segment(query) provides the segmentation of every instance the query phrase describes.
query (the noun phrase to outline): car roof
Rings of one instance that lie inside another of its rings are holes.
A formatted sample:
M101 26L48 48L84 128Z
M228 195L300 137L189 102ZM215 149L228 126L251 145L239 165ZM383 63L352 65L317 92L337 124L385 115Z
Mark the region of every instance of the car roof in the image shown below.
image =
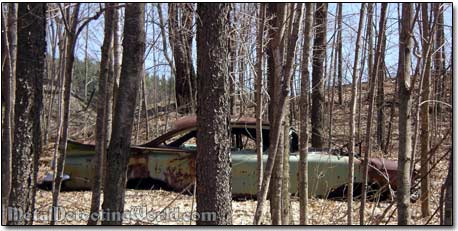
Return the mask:
M160 144L174 134L188 130L195 129L197 126L197 116L186 116L176 120L176 121L173 129L158 137L146 143L138 145L144 147L154 147ZM231 127L250 127L255 128L256 124L256 118L250 117L232 117L230 123ZM268 129L269 122L263 120L263 129Z
M169 137L174 134L188 130L195 129L197 126L197 116L186 116L176 120L173 129L158 137L143 144L134 146L141 147L154 147L160 144L165 139ZM230 123L231 127L244 127L255 128L256 124L256 118L250 117L232 117ZM80 142L69 139L68 144L81 148L89 150L94 148L94 144L84 144ZM263 129L268 129L269 124L268 121L263 120Z
M172 131L180 131L191 128L196 127L197 127L197 117L195 116L186 116L179 119L175 122L175 125ZM256 126L256 118L250 117L232 117L231 120L231 126L238 125ZM268 121L263 120L263 125L269 125Z

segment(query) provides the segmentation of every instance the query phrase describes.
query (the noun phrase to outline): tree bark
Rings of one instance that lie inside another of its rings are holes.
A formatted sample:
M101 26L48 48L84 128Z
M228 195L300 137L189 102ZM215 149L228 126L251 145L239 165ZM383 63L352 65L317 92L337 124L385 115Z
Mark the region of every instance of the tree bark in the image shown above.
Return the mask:
M230 20L229 25L229 29L231 32L228 37L229 60L229 84L230 104L230 108L231 116L235 115L236 100L235 87L235 80L236 58L237 49L236 44L236 35L235 24L236 22L235 11L231 11L229 16Z
M369 158L371 157L372 145L371 141L372 133L372 126L375 95L375 87L377 83L379 75L373 73L378 73L381 67L382 59L384 59L383 53L382 49L384 49L383 44L384 44L383 40L385 32L386 17L386 13L387 3L382 3L381 10L379 25L379 29L377 37L378 38L376 48L375 59L375 63L372 64L374 66L369 69L369 76L371 76L369 86L369 106L367 119L366 124L366 134L365 139L366 149L364 154L363 165L363 174L361 198L360 215L360 225L364 225L364 216L366 200L367 196L368 180ZM369 17L372 17L373 11L373 6L370 2L368 6L368 11ZM372 27L371 19L368 26ZM369 61L369 67L371 63Z
M143 71L142 76L142 82L141 87L142 87L141 91L142 97L142 107L144 108L144 112L145 128L146 140L149 140L150 138L149 125L148 106L146 91L146 77L147 79L146 73L147 72ZM157 87L155 92L159 91L158 90ZM144 70L144 67L143 68Z
M283 153L283 167L282 171L283 179L281 189L281 225L289 225L290 223L291 208L289 191L290 185L290 169L289 165L290 151L290 137L289 133L290 129L290 119L291 113L289 113L289 107L288 109L289 104L287 104L287 111L285 117L283 129L284 150Z
M124 211L124 202L126 181L127 165L128 158L130 154L130 148L132 132L132 127L134 118L135 104L140 83L145 51L145 35L144 22L145 4L141 3L127 3L125 11L125 17L123 47L123 57L121 71L120 81L114 114L111 138L108 149L107 156L107 163L110 163L105 172L104 197L102 206L103 212L103 218L102 225L122 225L122 215Z
M338 3L337 23L337 44L338 62L337 66L338 72L338 84L337 82L338 88L338 99L339 105L343 105L343 90L342 86L343 82L342 67L343 60L342 49L342 9L343 5L342 3Z
M444 45L445 41L444 28L444 18L443 7L444 7L443 3L435 3L434 6L436 8L434 12L436 12L435 16L437 24L437 29L435 35L436 36L435 43L434 68L435 76L435 80L434 84L435 88L435 100L440 101L443 95L444 89L442 89L444 85L445 67L445 58ZM440 117L441 113L441 104L436 102L434 106L435 108L435 115ZM437 127L433 125L434 128Z
M309 70L311 41L313 34L312 28L313 24L313 19L314 3L305 3L305 10L304 25L303 38L304 38L301 69L301 86L300 109L300 155L299 176L299 180L300 212L300 225L307 225L308 221L308 214L307 210L308 204L308 139L309 135L308 130L309 88L309 77L310 73Z
M268 91L271 98L269 105L269 112L268 112L270 124L269 140L269 154L266 165L262 183L261 198L258 202L254 218L254 224L259 225L262 217L269 187L271 192L271 208L274 203L279 208L278 203L272 202L272 197L279 198L281 184L281 180L274 182L273 170L276 164L276 160L282 160L280 152L284 151L281 149L282 142L281 137L284 113L285 112L286 100L289 94L292 75L292 65L296 46L298 29L293 26L288 31L285 26L286 20L286 4L267 4L267 18L271 18L270 23L273 29L269 30L268 36L269 40L267 52L268 58ZM300 4L296 8L292 25L297 25L300 21L301 15ZM274 216L280 219L281 215L277 212L281 211L274 210L275 214L271 214L273 224L278 220ZM276 184L276 186L269 186L272 177L272 184ZM293 4L291 9L295 9ZM285 35L289 38L285 40ZM285 47L285 41L288 42Z
M429 163L428 156L430 139L429 124L429 111L430 87L431 63L431 38L434 37L430 30L430 24L428 16L428 4L421 4L422 20L422 31L423 35L422 44L422 53L424 66L423 73L423 79L421 93L421 105L420 109L421 127L420 141L421 145L420 155L421 159L421 166L420 171L421 179L421 197L420 195L422 217L426 217L430 216L430 196L429 192L430 188Z
M333 112L335 92L336 81L337 75L337 71L338 67L337 66L338 50L336 47L337 39L334 35L338 33L337 28L338 24L338 20L335 20L334 27L334 33L332 41L331 49L332 49L330 57L331 59L328 75L328 97L329 98L327 106L328 106L328 134L328 148L331 149L333 141L333 138L332 140L334 130L333 129ZM336 9L336 15L338 15L338 13L339 9Z
M56 22L58 21L55 19L52 20L49 20L50 26L49 30L51 34L51 53L49 58L50 60L49 64L51 70L49 74L51 81L51 85L50 89L57 93L55 94L51 94L48 105L48 107L44 132L44 143L48 144L49 140L49 129L51 121L51 118L53 110L52 109L54 105L55 98L58 92L61 84L60 83L59 71L62 61L57 58L57 51L64 45L59 43L62 35L61 31L61 24ZM58 54L62 57L64 54Z
M266 5L262 3L260 5L258 20L258 28L256 42L256 54L257 58L256 63L256 106L255 110L256 116L256 140L257 162L256 172L257 174L257 198L260 199L260 193L262 184L263 166L263 148L262 125L263 103L263 96L262 92L263 86L263 67L264 49L263 45L264 41L263 37L264 31L265 17Z
M2 51L2 101L2 177L2 225L5 225L7 221L7 212L6 208L8 205L8 200L11 184L11 159L14 125L13 127L14 113L14 102L15 96L14 92L15 86L15 73L16 39L17 27L16 18L17 10L15 2L8 5L8 20L6 21L2 6Z
M20 210L31 219L8 220L7 225L31 225L33 222L33 216L38 168L38 160L41 153L41 135L40 116L42 109L44 68L46 45L46 3L18 3L18 29L18 42L16 66L16 78L17 86L16 91L14 123L15 127L12 153L11 182L11 189L9 197L9 206L14 211ZM14 217L9 217L9 219L14 219Z
M192 61L192 44L193 34L192 30L193 24L193 6L189 3L168 3L169 9L168 15L169 19L169 40L171 45L171 49L173 54L176 74L175 88L176 94L177 105L180 111L185 112L193 112L195 109L195 92L196 87L195 85L196 77Z
M268 35L269 44L267 49L268 67L268 92L270 99L268 106L268 115L269 123L272 125L277 122L276 115L278 107L281 83L281 77L280 75L283 61L282 54L284 47L282 40L285 35L287 21L285 20L286 16L286 4L267 4L266 12L267 14L267 18L272 18L269 24L273 28L269 30ZM270 170L269 185L266 185L266 189L262 188L262 190L268 190L270 207L271 221L273 225L277 225L281 224L281 172L279 173L282 167L283 159L281 155L283 148L282 149L283 140L281 139L282 129L281 123L279 123L277 128L270 127L269 134L269 155L265 172L263 178L263 184L264 184L269 170ZM261 202L264 202L261 197L261 201L258 201L258 208L265 205L264 204L260 205ZM269 168L269 158L271 158L272 169Z
M237 19L239 26L236 30L241 30L236 34L240 35L237 37L238 41L238 53L237 57L238 67L238 77L239 83L238 81L239 88L238 86L239 105L240 105L239 109L240 111L239 116L242 117L246 115L246 110L247 96L245 96L245 87L246 83L245 82L247 55L247 41L249 25L249 21L246 16L242 16ZM239 12L243 15L246 12L246 8L245 4L241 4Z
M327 11L328 3L317 3L315 14L314 26L315 28L315 35L313 47L312 72L312 94L311 117L312 132L311 139L311 145L315 148L323 148L324 144L324 134L323 129L324 123L323 119L325 98L324 93L324 87L325 71L324 64L326 57Z
M96 153L94 163L94 175L92 189L92 194L90 214L97 214L97 216L90 216L87 225L96 225L99 218L100 198L101 194L103 173L104 168L103 168L106 156L108 137L108 118L109 120L108 109L111 107L110 102L111 95L109 93L113 87L109 83L109 79L111 79L115 76L110 75L111 57L112 57L111 50L113 43L113 23L114 9L112 8L113 4L106 3L107 10L105 11L104 20L104 40L101 49L100 76L99 80L98 99L96 123ZM93 217L98 219L92 219Z
M62 103L61 108L63 112L59 120L60 137L57 143L56 142L57 150L56 160L54 168L54 177L52 189L52 213L50 221L50 225L54 225L56 224L58 204L58 199L61 187L64 166L65 162L68 136L68 130L70 107L71 84L72 80L73 72L74 54L77 36L76 33L78 22L78 16L80 7L80 3L75 5L71 19L71 27L65 29L68 30L66 41L66 52L64 72L63 89L60 90L63 91L61 102ZM66 21L70 21L69 17Z
M114 73L113 77L112 104L111 114L108 115L111 119L112 122L114 118L113 112L115 111L116 100L119 84L121 70L122 52L121 35L120 16L120 12L119 14L120 9L115 9L114 11L113 22L113 31L114 29L113 36L113 65ZM109 123L108 127L111 127L111 123ZM111 132L109 132L108 135L111 136ZM109 131L112 129L108 129Z
M349 181L347 189L347 225L353 225L352 212L353 193L354 171L354 163L355 143L355 115L357 103L358 89L357 87L360 76L359 75L359 50L361 46L361 37L364 21L366 9L365 3L361 4L359 23L356 42L355 54L353 70L352 87L351 101L350 124L350 145L349 164L348 181Z
M228 20L230 8L228 3L199 3L197 9L200 20L197 25L197 48L198 96L197 125L198 129L197 136L197 157L196 161L197 179L197 192L196 196L198 213L209 212L214 212L213 220L206 220L202 217L197 221L197 225L232 225L232 211L231 164L230 149L231 144L230 133L229 88L228 61L228 48L227 44L228 32Z
M376 103L377 111L377 120L376 118L377 123L376 128L377 142L379 146L380 150L386 153L385 130L385 118L384 109L386 106L384 102L385 93L384 89L385 75L385 63L384 58L381 61L378 71L379 72L374 74L378 75ZM382 39L382 50L380 56L385 58L386 36L385 32Z
M397 181L399 186L396 192L398 212L398 225L409 225L411 220L410 205L410 193L411 179L410 175L411 163L411 142L411 109L412 105L411 94L411 80L410 73L411 53L413 48L412 35L413 16L412 4L408 3L402 3L402 24L400 36L400 51L401 59L398 67L400 76L399 77L399 93L399 135L398 172L398 177Z
M283 164L282 173L283 177L281 189L281 225L290 225L290 197L289 193L290 177L289 156L290 152L290 138L289 133L291 124L290 123L290 118L293 114L289 113L290 109L291 96L287 95L288 97L285 106L285 113L283 137ZM285 77L290 80L286 83L282 84L290 84L285 87L291 92L295 90L291 88L294 74L294 65L296 54L296 50L299 30L302 17L303 7L301 2L296 4L290 4L290 8L289 11L291 16L290 24L287 29L291 32L288 35L287 44L286 57L286 64L283 71L285 73Z
M453 225L453 157L452 150L449 161L449 162L447 178L446 177L445 186L446 191L445 194L444 225Z

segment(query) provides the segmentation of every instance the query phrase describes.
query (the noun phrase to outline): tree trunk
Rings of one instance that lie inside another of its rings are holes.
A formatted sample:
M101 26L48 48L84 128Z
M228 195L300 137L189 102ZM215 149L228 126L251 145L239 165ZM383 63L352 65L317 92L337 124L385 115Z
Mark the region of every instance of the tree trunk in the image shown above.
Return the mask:
M338 7L337 20L337 26L338 24L337 31L337 43L338 63L338 81L337 79L338 83L337 82L338 88L338 99L339 105L343 105L343 91L342 87L343 81L342 65L343 61L342 50L342 10L343 4L341 3L337 3Z
M282 133L280 122L277 127L273 128L272 125L278 121L276 118L276 114L279 107L278 104L279 100L281 79L280 75L283 58L281 53L284 49L284 43L282 43L281 39L284 35L286 30L285 28L287 23L285 20L286 10L286 4L267 4L267 18L272 18L268 26L276 27L276 30L270 29L268 33L268 38L269 42L267 51L268 61L268 92L270 99L268 106L268 118L271 125L269 133L269 155L263 179L263 184L265 183L266 177L268 177L270 182L262 190L269 190L269 197L271 220L272 224L275 225L281 224L281 172L279 173L282 167L283 159L280 154L283 152L281 135ZM258 208L259 208L263 198L261 198L261 202L258 201ZM272 169L268 168L269 164L272 164ZM269 170L270 172L270 176L266 176ZM269 163L269 158L271 158L271 163Z
M369 159L371 157L372 145L371 139L372 135L372 123L373 111L375 95L375 86L377 85L378 77L377 73L379 72L379 68L381 68L382 59L384 59L382 49L384 49L383 44L383 39L385 32L386 17L386 13L387 3L382 3L379 26L379 29L377 37L378 39L376 49L375 58L375 62L372 68L369 61L369 76L371 76L369 84L369 106L367 119L366 124L366 132L365 141L366 149L364 154L363 165L363 174L361 198L360 215L360 225L364 225L364 216L368 184L367 183L368 179ZM373 5L369 2L368 9L368 17L372 17L373 11ZM373 27L370 19L367 26Z
M289 97L288 92L284 99L281 99L284 89L290 91L290 85L292 77L293 64L297 42L299 26L302 14L302 4L291 4L277 8L275 12L279 20L276 21L279 28L283 27L285 32L282 37L278 37L278 42L282 45L271 48L274 52L273 57L275 59L275 65L282 64L275 67L275 71L279 70L278 76L273 77L274 82L271 84L273 91L269 92L273 102L270 106L273 120L276 120L275 116L279 115L277 106L280 100L285 100L282 104L284 104L283 108L286 119L289 109L289 101L286 97ZM285 171L284 163L285 161L284 143L285 137L289 134L284 134L284 127L287 121L282 119L279 130L280 135L272 179L272 183L270 189L270 200L272 224L286 224L282 221L288 222L288 207L284 207L282 201L287 200L288 194L284 195L285 181L290 180L284 175ZM282 80L282 77L288 79L288 81ZM271 145L275 142L271 140ZM280 75L284 73L284 77ZM272 125L275 122L271 121Z
M46 50L46 3L18 3L18 19L17 24L19 29L17 38L18 43L16 66L16 81L17 83L15 105L15 126L12 152L11 181L11 189L9 197L9 206L12 212L21 212L30 219L28 220L10 216L7 225L31 225L33 222L33 216L34 208L39 155L41 154L41 135L40 116L42 109L43 87L45 54Z
M144 58L145 46L145 35L144 22L145 4L141 3L130 3L126 5L125 16L122 63L120 81L114 114L111 138L108 149L107 156L107 163L110 163L105 172L104 197L102 207L104 214L103 225L121 225L124 208L124 203L128 158L130 154L130 148L135 107L136 100L142 75L141 76Z
M16 22L12 23L8 23L9 28L6 27L5 15L2 7L1 11L2 27L2 77L2 145L2 176L2 225L5 225L7 221L7 212L8 200L11 183L11 161L13 128L14 108L14 81L15 75L12 73L15 65L11 57L16 55L9 49L15 49L11 44L16 43L15 41L10 43L9 39L16 39L16 29L17 25ZM16 7L15 3L9 3L8 15L16 15ZM8 36L13 33L15 35Z
M373 73L378 75L376 104L377 110L377 120L376 118L377 123L376 128L377 142L379 146L380 150L386 153L385 140L385 118L384 109L386 106L384 102L384 98L385 96L384 92L385 72L385 63L384 58L382 58L378 71L378 73ZM386 33L384 33L382 40L382 50L380 56L385 57L386 37Z
M270 191L270 210L272 225L282 225L282 221L281 217L283 208L282 207L282 200L281 202L282 195L283 179L284 181L283 174L283 169L284 157L283 159L284 151L284 135L283 130L284 124L281 124L279 133L280 133L279 137L279 141L275 160L274 167L271 178ZM287 107L285 103L285 108ZM286 115L286 109L285 112Z
M290 152L290 138L289 133L291 125L290 122L291 113L288 113L290 108L291 96L287 95L287 101L285 104L285 113L283 137L283 161L282 174L283 176L281 190L281 225L290 225L290 197L289 193L290 177L289 156ZM291 84L294 74L294 66L298 36L302 15L303 7L301 3L296 4L290 4L290 8L289 11L291 16L290 24L287 29L291 32L288 34L286 54L286 64L283 71L286 77L290 81L282 83L289 85L285 86L291 92L295 90L291 88L292 84Z
M238 75L239 85L238 90L240 110L239 116L241 117L245 116L246 112L246 106L247 100L245 94L246 65L247 59L247 48L246 50L248 33L247 32L249 20L245 17L241 17L236 20L240 22L239 23L240 27L238 28L239 32L236 34L240 35L237 37L238 41L238 48L239 46L237 58L238 64L238 72L237 70ZM245 4L240 4L240 8L239 12L243 14L245 10Z
M351 101L350 124L350 143L349 166L348 181L349 181L347 189L347 198L348 202L347 207L347 225L353 225L352 212L353 192L354 170L354 163L355 143L355 113L356 111L358 91L357 84L359 81L359 50L361 46L361 36L364 22L366 7L364 2L361 5L359 23L357 35L355 53L353 70L352 87Z
M228 67L229 65L229 83L230 105L230 110L231 116L235 115L236 99L235 88L235 84L236 50L237 50L236 43L236 38L235 21L236 23L235 11L231 11L229 16L230 20L229 25L229 29L231 32L228 37L229 60Z
M78 15L80 7L80 3L75 5L71 19L67 17L67 21L71 21L71 28L66 28L71 32L67 33L66 51L63 86L61 97L63 97L61 100L62 104L61 107L63 112L59 120L59 127L61 133L59 140L56 144L57 150L56 160L54 168L54 177L52 189L52 213L50 221L50 225L55 225L56 223L58 208L58 199L61 187L64 166L65 162L68 134L68 130L70 107L71 83L72 82L74 57L74 53L76 41L76 33L78 21Z
M398 172L398 179L397 181L399 186L396 192L398 212L398 225L406 225L410 224L411 217L410 208L410 192L411 180L410 176L412 148L411 143L411 108L412 104L411 99L411 87L410 72L411 54L413 46L412 34L413 16L412 3L402 3L402 24L400 38L400 51L401 59L398 67L400 76L399 77L399 135Z
M452 150L449 161L449 162L447 178L446 177L445 186L446 191L445 194L445 202L444 221L444 225L453 225L453 157Z
M97 216L90 216L87 225L96 225L100 216L98 216L100 205L101 188L104 168L103 168L106 156L108 137L108 132L107 128L109 115L108 114L108 109L112 106L109 104L110 100L110 94L108 93L110 90L109 79L114 77L110 73L110 64L112 55L111 52L113 37L113 21L114 9L112 8L113 4L107 3L106 5L107 9L104 16L104 37L103 44L101 48L100 76L99 80L98 99L96 125L96 153L94 163L94 175L92 189L92 194L90 214L97 214Z
M434 84L435 88L435 100L440 101L445 90L441 88L443 88L445 72L445 58L444 45L445 41L444 28L444 18L443 7L444 7L443 3L435 3L435 8L436 6L435 13L436 11L435 19L437 23L437 30L435 34L436 38L435 41L436 45L434 50L435 56L434 60L435 80ZM440 117L441 113L441 103L435 103L435 114Z
M328 103L328 130L328 148L331 149L333 141L332 138L334 130L333 129L333 112L335 92L335 88L337 75L337 67L338 49L336 49L336 37L338 36L334 36L333 40L332 38L332 43L331 47L332 49L330 57L331 59L330 66L328 74L328 90L329 93L328 98L329 98ZM337 33L338 20L336 20L334 24L334 35ZM338 13L339 9L336 9L336 16Z
M228 35L228 18L230 10L229 4L225 3L199 3L197 9L200 20L197 25L197 58L198 86L197 135L197 157L196 161L197 179L197 192L196 196L198 213L207 212L214 212L213 220L206 220L202 218L197 221L197 225L232 225L232 205L230 153L231 140L230 135L230 123L229 96L228 92L229 88L228 63L227 57L228 53L227 39Z
M283 167L282 171L283 179L281 189L281 225L290 225L290 212L291 208L289 191L290 185L290 169L289 165L290 149L290 138L289 134L290 128L290 118L291 114L289 112L289 108L288 108L289 104L286 105L288 109L286 113L284 122L283 133L283 138L284 142L283 149L284 147L283 156Z
M193 21L193 13L192 4L186 3L168 3L169 9L168 15L169 19L169 38L174 59L176 74L176 88L175 86L177 104L179 111L186 112L191 112L195 111L195 92L196 87L195 85L196 77L192 61L192 43L193 35L192 31Z
M165 28L163 16L162 12L162 8L160 3L159 3L157 4L156 5L157 11L158 13L159 25L161 33L162 46L163 52L164 57L169 65L172 73L170 74L176 75L175 65L174 67L173 61L169 56L167 50L168 50L166 40L167 42L167 38L165 32ZM172 47L172 44L173 43L169 42L171 47Z
M50 88L53 92L49 98L48 108L47 112L46 121L44 132L44 143L48 144L49 140L49 129L51 121L51 118L53 110L55 98L57 93L60 86L59 70L61 61L57 57L57 53L58 49L63 45L59 44L62 35L61 30L61 24L57 23L56 19L49 21L50 25L50 29L49 30L51 34L51 53L49 58L50 60L50 67L51 71L49 75L51 79L51 86ZM61 55L63 54L58 54Z
M311 142L312 147L317 148L323 148L324 144L324 134L323 129L324 123L323 119L325 98L324 93L324 87L325 71L324 64L326 57L327 11L328 3L317 3L315 14L314 26L315 28L315 35L313 47L312 72L312 95L311 118L312 131Z
M258 22L258 28L256 42L256 54L257 58L256 63L256 113L256 140L257 162L256 172L257 174L257 198L260 199L260 193L262 184L263 166L263 143L262 130L263 98L262 90L263 88L263 67L264 49L263 45L264 41L263 36L264 32L265 16L266 4L261 4L260 6Z
M148 140L150 139L149 124L148 107L146 91L146 72L144 71L142 71L142 85L141 83L142 90L141 88L142 99L143 99L142 103L144 110L145 128L146 140ZM155 92L157 92L159 90L156 88ZM144 67L143 68L144 70Z
M119 9L114 9L113 22L113 59L113 68L114 73L113 77L112 104L112 108L108 116L111 122L114 118L113 112L115 111L116 100L120 77L121 70L122 48L121 39L121 35L120 16ZM111 132L108 132L108 136L111 136ZM108 126L111 127L111 123L109 123ZM108 129L109 131L112 129Z
M269 153L263 178L262 187L254 218L254 224L259 225L264 211L264 205L269 188L274 189L271 193L271 197L279 198L281 182L280 178L276 183L272 180L272 184L277 186L270 187L270 180L274 178L273 173L277 155L281 156L280 151L284 151L280 148L283 119L285 110L286 100L289 94L292 74L292 65L297 42L298 26L302 13L300 3L295 7L293 19L289 24L293 26L288 29L285 28L286 18L286 4L267 4L267 17L272 19L269 24L275 29L270 29L268 34L269 42L267 51L268 59L268 91L271 98L269 105L269 119L270 123L269 144ZM280 217L277 210L275 210L275 216ZM294 4L291 4L291 12L293 12ZM283 37L288 35L289 39ZM278 160L284 160L279 157ZM271 208L274 203L271 202Z
M428 16L428 4L421 4L422 20L422 31L423 35L422 44L422 52L424 67L422 75L423 75L423 79L421 93L421 106L420 110L421 126L420 142L421 144L421 166L420 171L421 179L421 194L420 198L421 204L422 217L426 217L430 216L430 196L429 192L430 188L429 163L428 154L430 146L429 116L429 112L430 86L431 64L431 40L434 36L430 31L430 24Z
M17 5L13 3L10 3L8 7L8 17L7 24L8 40L10 57L11 67L11 73L13 77L16 76L16 70L17 48L17 19L18 21L17 14L18 14L17 9ZM14 80L12 84L13 90L15 87L15 83ZM14 93L13 95L13 101L14 99Z
M309 94L309 77L310 73L309 70L311 41L313 34L312 28L313 24L313 19L314 3L305 3L305 10L304 25L303 38L304 38L301 69L301 86L300 109L300 154L299 177L299 190L298 190L300 198L300 225L307 225L308 221L308 215L307 211L308 201L308 140L309 135L308 130L308 110L309 106L308 102Z

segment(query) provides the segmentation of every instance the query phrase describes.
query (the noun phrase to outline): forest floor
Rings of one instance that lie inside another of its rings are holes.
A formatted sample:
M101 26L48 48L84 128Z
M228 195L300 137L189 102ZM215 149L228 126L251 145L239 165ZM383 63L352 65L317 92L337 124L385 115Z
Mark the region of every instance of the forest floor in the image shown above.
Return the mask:
M161 190L134 190L128 189L126 192L125 211L137 211L140 206L146 206L141 208L154 213L151 219L134 219L126 220L124 224L157 225L187 225L196 223L172 218L164 219L160 216L153 219L163 208L167 211L183 213L195 211L195 204L193 196ZM441 188L445 180L447 173L449 157L441 158L452 144L450 123L451 125L452 111L445 111L441 117L443 119L434 127L432 147L445 136L445 140L432 158L432 162L436 164L431 173L431 213L432 217L421 218L421 204L419 200L412 204L412 219L415 225L439 225L439 213L435 212L439 204ZM346 212L347 208L346 201L329 200L312 197L309 201L309 223L315 225L347 225ZM86 106L76 99L72 99L71 113L69 130L70 138L83 142L94 143L95 117L95 112L90 109L85 111ZM344 146L348 136L348 123L350 90L345 87L344 105L335 105L333 111L332 140L336 148ZM366 207L366 224L384 224L393 225L397 224L395 206L389 206L394 201L386 201L382 202L367 202ZM91 198L91 191L72 191L70 192L61 192L59 200L60 206L69 214L89 213ZM233 209L233 224L240 225L247 225L252 224L257 201L252 200L234 200L232 205ZM173 121L178 117L176 113L163 113L158 116L151 118L149 122L151 132L150 137L155 137L163 133L173 125ZM49 132L49 145L45 145L44 152L40 159L39 180L49 170L54 151L55 132ZM378 156L396 160L397 152L397 109L391 122L392 126L392 133L390 145L386 154L377 150L375 140L373 156ZM39 212L46 212L51 206L52 196L50 191L38 190L36 198L36 207ZM144 131L144 120L139 123L134 123L133 143L142 143L148 140ZM367 86L363 85L361 124L362 137L364 137L367 113ZM299 203L298 198L293 196L291 201L292 224L299 224ZM385 89L386 101L395 101L394 92L394 81L387 80L387 84ZM360 204L359 200L354 202L353 213L354 224L359 224L359 212ZM59 224L86 224L87 219L76 219L59 222ZM390 122L391 112L388 107L383 111L388 125ZM50 131L56 131L55 116L50 123ZM264 217L263 224L270 224L269 212ZM34 224L46 224L46 221L38 221ZM136 136L138 127L138 139ZM375 118L373 124L375 128ZM270 210L267 206L266 211Z

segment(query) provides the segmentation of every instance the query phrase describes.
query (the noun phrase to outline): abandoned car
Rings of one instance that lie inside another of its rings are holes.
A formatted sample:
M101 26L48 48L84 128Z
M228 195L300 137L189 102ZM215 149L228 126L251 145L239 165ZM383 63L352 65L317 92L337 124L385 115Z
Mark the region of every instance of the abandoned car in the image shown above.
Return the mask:
M145 144L132 146L128 163L127 182L127 188L148 188L159 187L180 192L190 187L195 182L196 170L196 117L186 117L176 121L174 129ZM255 148L256 130L256 120L252 118L241 118L231 121L232 145L231 151L232 167L232 188L233 196L251 196L256 195L256 173L257 157ZM345 189L348 177L348 156L338 152L325 150L314 150L310 149L308 157L309 195L319 197L330 197L345 196ZM95 150L94 145L80 143L69 140L65 162L62 188L68 190L84 190L91 189L92 185ZM371 158L368 178L368 184L374 189L382 189L386 193L396 189L396 181L397 161L375 158ZM299 157L298 146L298 137L295 131L291 129L290 136L290 193L297 193ZM355 158L355 172L354 177L355 187L361 186L363 169L362 162L359 158ZM263 124L263 144L265 152L263 156L264 166L267 161L268 153L268 140L269 128L268 124ZM43 185L50 185L52 181L52 173L48 173L43 180ZM356 187L355 195L359 194Z

